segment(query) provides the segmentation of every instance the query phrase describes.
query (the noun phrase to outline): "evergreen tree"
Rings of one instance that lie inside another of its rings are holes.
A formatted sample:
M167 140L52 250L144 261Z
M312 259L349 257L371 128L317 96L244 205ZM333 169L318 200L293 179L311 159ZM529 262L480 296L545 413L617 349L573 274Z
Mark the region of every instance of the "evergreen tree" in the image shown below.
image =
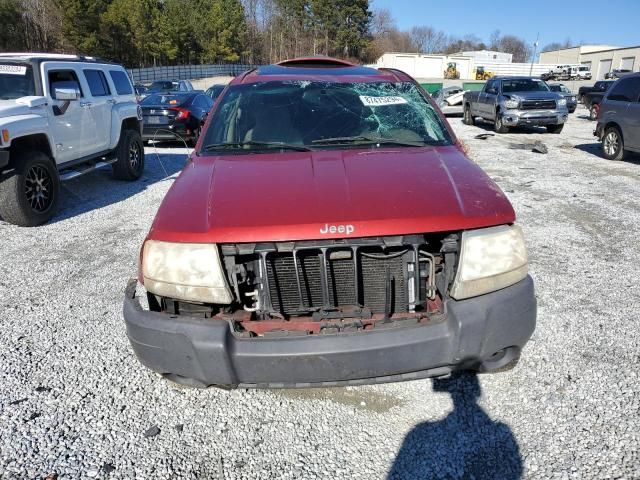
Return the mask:
M19 51L23 49L25 44L25 39L23 26L20 13L20 5L18 0L0 0L0 25L3 25L0 29L0 49L7 51Z
M247 30L243 7L240 0L200 0L199 5L199 11L203 13L196 25L197 37L203 51L202 62L213 62L224 61L235 62L240 60L245 53Z
M98 50L99 44L100 17L107 9L111 0L58 0L62 17L62 31L64 39L64 43L69 45L79 53L86 54L94 54Z

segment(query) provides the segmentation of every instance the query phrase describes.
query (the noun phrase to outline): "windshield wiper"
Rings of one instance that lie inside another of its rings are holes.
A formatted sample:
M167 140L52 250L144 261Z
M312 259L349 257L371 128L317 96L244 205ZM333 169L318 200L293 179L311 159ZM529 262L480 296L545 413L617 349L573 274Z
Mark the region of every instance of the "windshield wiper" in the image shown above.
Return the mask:
M408 146L414 147L419 146L425 146L427 142L421 141L408 141L377 137L363 136L349 136L345 137L337 137L321 139L311 141L315 145L326 145L352 143L373 144L385 145Z
M297 151L312 151L311 148L301 145L297 145L278 142L268 142L247 141L243 142L229 142L207 145L201 150L206 151L211 151L229 149L242 149L245 147L253 147L276 148Z

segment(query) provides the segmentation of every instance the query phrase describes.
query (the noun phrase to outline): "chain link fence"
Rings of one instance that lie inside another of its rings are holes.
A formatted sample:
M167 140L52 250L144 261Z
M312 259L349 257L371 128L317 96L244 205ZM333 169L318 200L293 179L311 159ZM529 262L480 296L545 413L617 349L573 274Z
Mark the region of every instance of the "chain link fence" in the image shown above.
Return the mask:
M131 77L134 83L150 83L157 80L191 80L219 76L236 76L248 70L256 67L258 65L246 64L208 64L204 65L187 65L165 66L131 69L128 70Z

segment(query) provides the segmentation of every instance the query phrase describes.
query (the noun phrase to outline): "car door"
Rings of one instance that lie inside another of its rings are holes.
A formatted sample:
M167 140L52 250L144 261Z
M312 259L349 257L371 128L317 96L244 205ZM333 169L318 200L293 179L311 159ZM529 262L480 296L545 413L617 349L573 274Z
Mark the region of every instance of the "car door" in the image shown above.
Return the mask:
M105 75L102 70L95 68L83 68L83 74L88 86L91 104L89 110L96 126L96 130L94 136L94 153L107 151L110 145L112 108L115 101Z
M76 160L91 154L93 148L96 126L90 110L90 101L87 95L88 88L86 83L80 81L81 73L76 67L61 63L45 63L43 67L46 83L46 90L45 95L48 100L48 109L50 130L55 144L56 163L60 164ZM62 88L74 88L79 90L80 96L77 100L67 101L57 100L55 92L55 87Z
M611 122L615 122L620 127L626 148L635 148L638 143L634 134L637 123L634 122L633 113L638 113L630 106L637 100L640 88L640 77L619 79L611 88L601 106L600 121L605 125Z
M640 152L640 77L636 76L628 79L630 82L630 92L632 96L632 101L628 104L624 120L626 125L627 134L624 138L626 147Z
M481 105L483 110L481 115L485 118L490 119L494 119L495 115L495 107L497 103L498 91L499 86L499 82L495 80L491 80L487 85L484 100Z
M213 102L210 97L205 94L198 94L195 98L192 104L192 108L196 110L196 116L203 122L205 121L213 105Z
M472 112L475 115L480 116L484 116L486 100L487 95L487 91L490 87L493 81L491 80L487 80L483 88L478 95L478 99L476 103L475 108Z

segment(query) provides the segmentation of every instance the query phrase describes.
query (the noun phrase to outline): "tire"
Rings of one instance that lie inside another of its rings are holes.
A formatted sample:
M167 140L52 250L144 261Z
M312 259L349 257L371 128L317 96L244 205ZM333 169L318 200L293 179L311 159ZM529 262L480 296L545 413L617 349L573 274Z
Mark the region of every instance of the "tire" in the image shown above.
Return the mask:
M463 123L467 125L473 125L475 124L475 120L471 113L470 108L471 107L467 104L464 108L463 113Z
M59 195L60 184L58 172L52 159L43 152L33 151L18 152L14 171L6 177L0 181L0 217L7 222L24 227L31 227L43 224L53 218L57 210Z
M196 145L198 140L201 133L201 127L200 127L194 132L194 136L186 142L190 148L195 148Z
M496 114L494 125L494 131L501 134L504 134L509 132L509 127L505 126L502 121L502 117L500 113L498 111Z
M607 159L617 161L624 159L624 144L622 136L617 127L608 127L603 134L601 143L603 156Z
M597 118L598 113L598 109L597 105L593 105L590 107L589 118L590 120L595 121Z
M476 373L487 374L499 373L509 371L515 368L519 361L521 353L520 350L514 347L510 347L494 354L493 356L483 361L476 369Z
M547 125L546 128L548 133L556 134L560 134L562 132L564 125L565 124L560 124L558 125Z
M115 152L117 160L113 165L114 176L118 179L132 181L140 178L144 170L144 146L140 134L136 131L127 129L122 131L120 141Z

